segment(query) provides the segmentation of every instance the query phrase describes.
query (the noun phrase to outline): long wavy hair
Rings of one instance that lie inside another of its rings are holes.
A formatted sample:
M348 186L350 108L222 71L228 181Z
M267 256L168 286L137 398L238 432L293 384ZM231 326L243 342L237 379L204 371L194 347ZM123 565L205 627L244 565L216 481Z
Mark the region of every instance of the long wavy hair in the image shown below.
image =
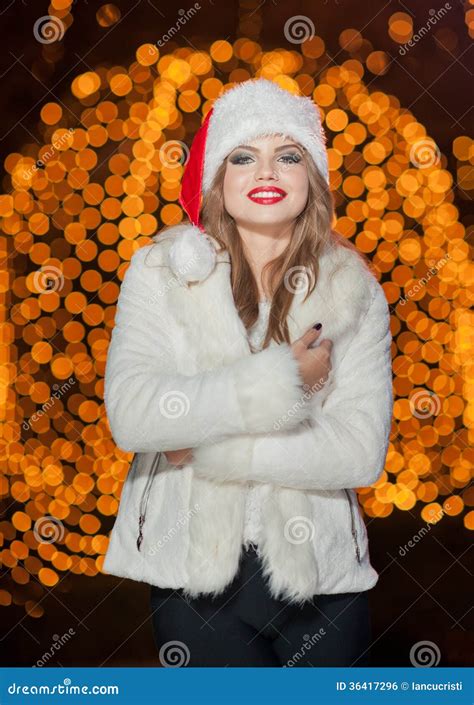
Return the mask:
M272 338L278 343L285 342L290 343L287 317L295 292L303 287L306 300L316 286L319 273L319 256L327 245L336 244L353 249L360 254L352 243L331 228L335 215L333 198L327 183L307 151L300 144L308 173L309 191L305 207L295 220L292 234L288 245L282 253L264 265L262 272L272 293L268 327L263 343L263 348L267 347ZM236 308L247 330L256 322L259 312L258 302L259 298L258 286L244 251L244 247L235 222L224 207L223 186L227 160L220 165L210 189L202 199L201 219L206 231L215 238L221 247L229 252L231 263L231 284Z
M268 326L261 348L266 348L272 339L279 343L291 343L287 321L287 317L296 291L306 290L304 301L310 296L318 282L320 256L325 248L341 246L350 249L370 268L369 261L354 244L332 228L335 213L333 197L326 181L305 148L300 144L308 175L308 197L304 208L295 220L292 234L289 243L282 253L264 265L262 273L272 294ZM259 293L258 286L245 253L243 242L234 219L229 214L224 207L223 185L227 164L226 158L219 167L211 187L203 198L200 217L206 232L217 241L219 251L228 251L231 263L231 284L235 306L248 332L259 316ZM168 226L159 232L160 237L175 226ZM185 218L182 224L191 223Z

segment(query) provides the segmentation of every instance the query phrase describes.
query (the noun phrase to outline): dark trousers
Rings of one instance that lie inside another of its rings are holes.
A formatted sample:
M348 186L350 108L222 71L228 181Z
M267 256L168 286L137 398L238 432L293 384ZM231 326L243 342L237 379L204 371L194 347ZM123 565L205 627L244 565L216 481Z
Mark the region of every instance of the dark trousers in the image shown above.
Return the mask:
M316 595L301 606L272 598L263 580L260 560L252 545L242 557L238 574L222 594L214 598L206 596L195 599L184 599L182 589L162 588L151 586L150 601L154 639L162 665L166 667L201 666L272 666L276 667L347 666L369 666L371 631L368 592Z

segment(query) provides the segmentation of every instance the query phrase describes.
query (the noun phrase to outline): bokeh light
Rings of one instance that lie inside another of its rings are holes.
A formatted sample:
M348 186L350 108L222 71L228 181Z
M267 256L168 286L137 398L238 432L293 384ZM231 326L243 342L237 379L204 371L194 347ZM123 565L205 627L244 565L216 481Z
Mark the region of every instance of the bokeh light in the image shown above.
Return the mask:
M38 128L44 146L29 144L19 153L11 153L4 164L11 182L0 199L2 268L1 272L2 358L0 397L3 432L0 447L3 472L0 488L11 512L1 524L3 565L10 570L9 588L0 592L1 605L21 604L31 616L41 616L43 609L35 575L45 591L62 581L68 572L95 577L101 570L110 531L132 455L117 448L111 437L103 401L103 377L120 284L133 253L162 227L179 223L184 215L176 200L191 138L216 98L230 86L254 76L272 79L292 92L310 96L318 103L327 133L331 184L337 211L334 227L367 254L385 289L392 315L395 406L392 431L385 471L376 485L358 491L366 517L383 519L396 511L417 512L423 521L434 523L462 516L465 529L474 529L474 488L470 485L473 462L468 428L472 425L472 407L467 400L473 370L468 342L472 321L467 290L473 276L463 229L453 197L453 179L440 152L422 124L393 96L367 86L374 74L383 74L388 60L352 28L341 33L340 43L352 56L338 66L317 67L325 49L323 38L314 35L295 49L263 50L244 10L238 20L248 35L233 42L217 40L206 50L167 44L164 53L151 43L137 47L132 64L85 71L71 79L68 113L54 100L42 106ZM459 185L466 193L472 189L473 142L464 135L453 142ZM389 35L397 42L407 42L413 30L409 16L396 12L390 20ZM96 15L105 28L120 18L116 6L106 5ZM70 3L57 0L53 4L65 22ZM82 119L75 125L73 113Z

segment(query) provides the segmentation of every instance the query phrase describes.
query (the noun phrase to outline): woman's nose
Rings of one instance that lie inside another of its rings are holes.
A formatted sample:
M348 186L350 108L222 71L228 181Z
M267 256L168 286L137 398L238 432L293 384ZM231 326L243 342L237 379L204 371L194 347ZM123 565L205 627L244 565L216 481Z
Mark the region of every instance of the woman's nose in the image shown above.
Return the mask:
M255 177L257 180L264 179L266 180L271 179L278 179L278 174L276 170L272 164L268 162L263 162L258 165L256 170Z

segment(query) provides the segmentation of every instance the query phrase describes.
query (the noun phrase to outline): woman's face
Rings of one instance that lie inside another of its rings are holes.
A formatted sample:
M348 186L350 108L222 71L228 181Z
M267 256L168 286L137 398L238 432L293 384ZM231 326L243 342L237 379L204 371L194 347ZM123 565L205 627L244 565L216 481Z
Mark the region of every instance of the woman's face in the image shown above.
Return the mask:
M227 157L223 188L224 205L230 216L234 218L236 224L248 227L263 225L283 226L292 223L304 209L308 198L309 180L302 147L291 138L280 135L272 135L258 138L233 150Z

